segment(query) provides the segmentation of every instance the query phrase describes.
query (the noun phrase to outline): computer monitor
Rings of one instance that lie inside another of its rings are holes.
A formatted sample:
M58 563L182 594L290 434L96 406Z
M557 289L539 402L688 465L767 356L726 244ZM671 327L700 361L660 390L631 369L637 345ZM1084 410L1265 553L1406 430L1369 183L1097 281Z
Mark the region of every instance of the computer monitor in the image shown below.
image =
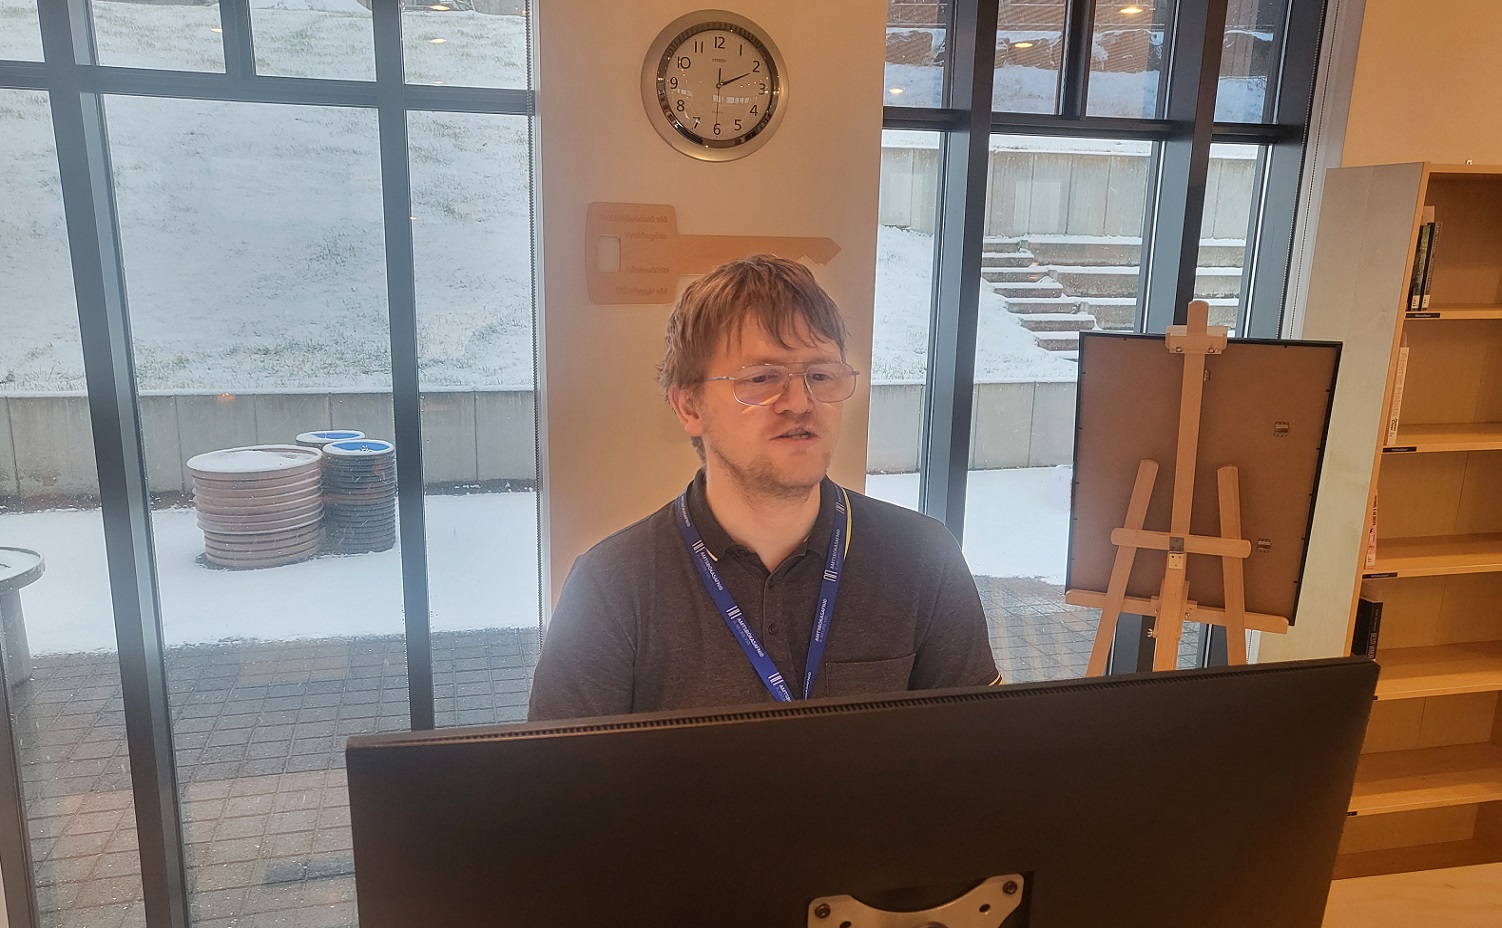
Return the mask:
M350 738L347 757L359 917L362 928L497 926L536 928L868 928L1013 928L1316 928L1320 923L1378 669L1369 660L1347 659L1289 664L750 707Z

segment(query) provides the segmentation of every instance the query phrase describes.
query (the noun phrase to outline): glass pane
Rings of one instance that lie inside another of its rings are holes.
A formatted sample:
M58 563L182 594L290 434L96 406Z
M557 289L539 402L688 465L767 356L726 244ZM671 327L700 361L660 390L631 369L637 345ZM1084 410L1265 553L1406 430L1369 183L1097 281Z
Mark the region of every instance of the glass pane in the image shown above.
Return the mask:
M306 0L257 0L252 5L253 30L257 73L266 75L371 80L375 77L371 11L354 0L337 0L310 3Z
M8 157L0 183L0 330L7 334L0 342L0 639L42 925L46 926L145 925L114 625L86 395L82 391L82 360L65 224L47 95L41 92L0 90L0 134Z
M1210 324L1230 326L1233 337L1246 316L1242 298L1243 269L1248 248L1248 232L1263 150L1260 146L1214 143L1211 147L1201 238L1198 256L1195 296L1210 303Z
M996 43L993 110L1000 112L1053 113L1057 111L1064 38L1063 30L1068 0L1000 0Z
M943 105L942 86L947 56L947 27L951 14L948 0L936 2L913 2L909 0L889 0L888 26L886 34L885 85L884 104L890 106L937 107Z
M36 0L0 0L0 60L16 60L39 61L43 58Z
M1099 614L1063 604L1063 580L1066 566L1079 332L1097 329L1131 329L1135 313L1152 143L996 136L992 142L988 221L976 367L976 398L963 544L991 624L993 650L1006 679L1014 682L1082 676Z
M1269 85L1273 78L1288 0L1230 0L1218 88L1215 119L1221 122L1261 122L1269 119L1268 101L1272 99Z
M1174 0L1139 0L1128 2L1117 1L1097 4L1094 28L1093 51L1086 109L1089 115L1143 118L1152 118L1162 114L1164 82L1167 72L1164 61L1171 37L1174 7Z
M194 5L164 4L150 0L93 0L92 5L99 64L110 66L224 72L224 61L222 31L217 0Z
M541 634L536 458L533 269L528 121L525 117L413 112L409 120L423 414L429 573L437 724L446 726L524 720Z
M918 506L918 467L931 321L939 170L939 133L886 129L883 134L871 388L867 493L912 509Z
M355 910L342 742L349 734L409 728L399 553L395 546L393 469L388 452L373 442L341 455L198 455L241 446L294 443L305 433L339 427L390 440L392 416L377 118L371 110L129 98L107 100L148 467L157 503L152 518L194 921L276 911L290 925L317 912L318 925L352 924Z
M519 89L528 88L528 0L449 0L437 3L405 5L402 15L406 78L409 83L442 84Z

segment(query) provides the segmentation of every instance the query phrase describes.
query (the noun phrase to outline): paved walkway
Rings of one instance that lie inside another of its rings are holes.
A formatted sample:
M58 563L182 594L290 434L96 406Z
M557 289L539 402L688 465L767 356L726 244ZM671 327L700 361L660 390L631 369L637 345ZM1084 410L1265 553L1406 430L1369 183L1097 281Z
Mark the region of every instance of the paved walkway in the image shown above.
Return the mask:
M398 636L276 643L234 643L171 650L166 661L195 928L334 928L356 924L343 746L347 735L409 728L404 643ZM40 905L46 928L123 928L144 925L118 670L112 653L39 655L34 678L13 691ZM978 578L997 661L1009 683L1081 676L1097 622L1095 611L1064 606L1061 588L1034 580ZM440 727L522 720L539 646L535 629L434 634L435 709Z

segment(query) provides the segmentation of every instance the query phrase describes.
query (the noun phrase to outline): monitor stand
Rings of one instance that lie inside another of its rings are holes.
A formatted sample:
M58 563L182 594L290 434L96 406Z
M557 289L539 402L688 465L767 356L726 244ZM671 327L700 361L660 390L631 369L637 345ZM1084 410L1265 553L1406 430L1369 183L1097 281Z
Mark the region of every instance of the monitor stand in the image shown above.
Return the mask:
M827 896L815 899L809 904L807 928L939 928L997 928L1019 908L1023 899L1024 878L1017 873L990 877L962 895L942 904L919 911L891 911L871 906L848 895Z

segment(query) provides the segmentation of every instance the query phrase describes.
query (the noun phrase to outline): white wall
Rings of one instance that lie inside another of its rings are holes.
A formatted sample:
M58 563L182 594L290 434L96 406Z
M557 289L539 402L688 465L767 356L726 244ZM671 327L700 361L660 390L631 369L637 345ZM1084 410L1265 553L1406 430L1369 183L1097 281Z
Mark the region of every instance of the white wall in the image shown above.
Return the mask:
M537 76L543 305L540 332L543 356L544 571L554 596L574 558L605 535L651 512L681 491L699 464L679 425L661 398L654 379L670 305L596 306L588 301L583 273L585 208L592 201L664 203L676 206L680 230L694 233L830 237L842 250L827 267L813 266L815 274L845 312L851 330L850 361L857 369L869 371L880 155L886 3L880 0L815 3L804 0L744 0L734 8L767 30L785 57L790 91L782 127L763 148L738 162L698 162L668 147L647 123L638 82L646 50L661 28L684 13L705 7L701 0L551 0L536 7L540 67ZM831 472L836 480L858 489L864 485L868 387L865 383L844 410L844 434Z

